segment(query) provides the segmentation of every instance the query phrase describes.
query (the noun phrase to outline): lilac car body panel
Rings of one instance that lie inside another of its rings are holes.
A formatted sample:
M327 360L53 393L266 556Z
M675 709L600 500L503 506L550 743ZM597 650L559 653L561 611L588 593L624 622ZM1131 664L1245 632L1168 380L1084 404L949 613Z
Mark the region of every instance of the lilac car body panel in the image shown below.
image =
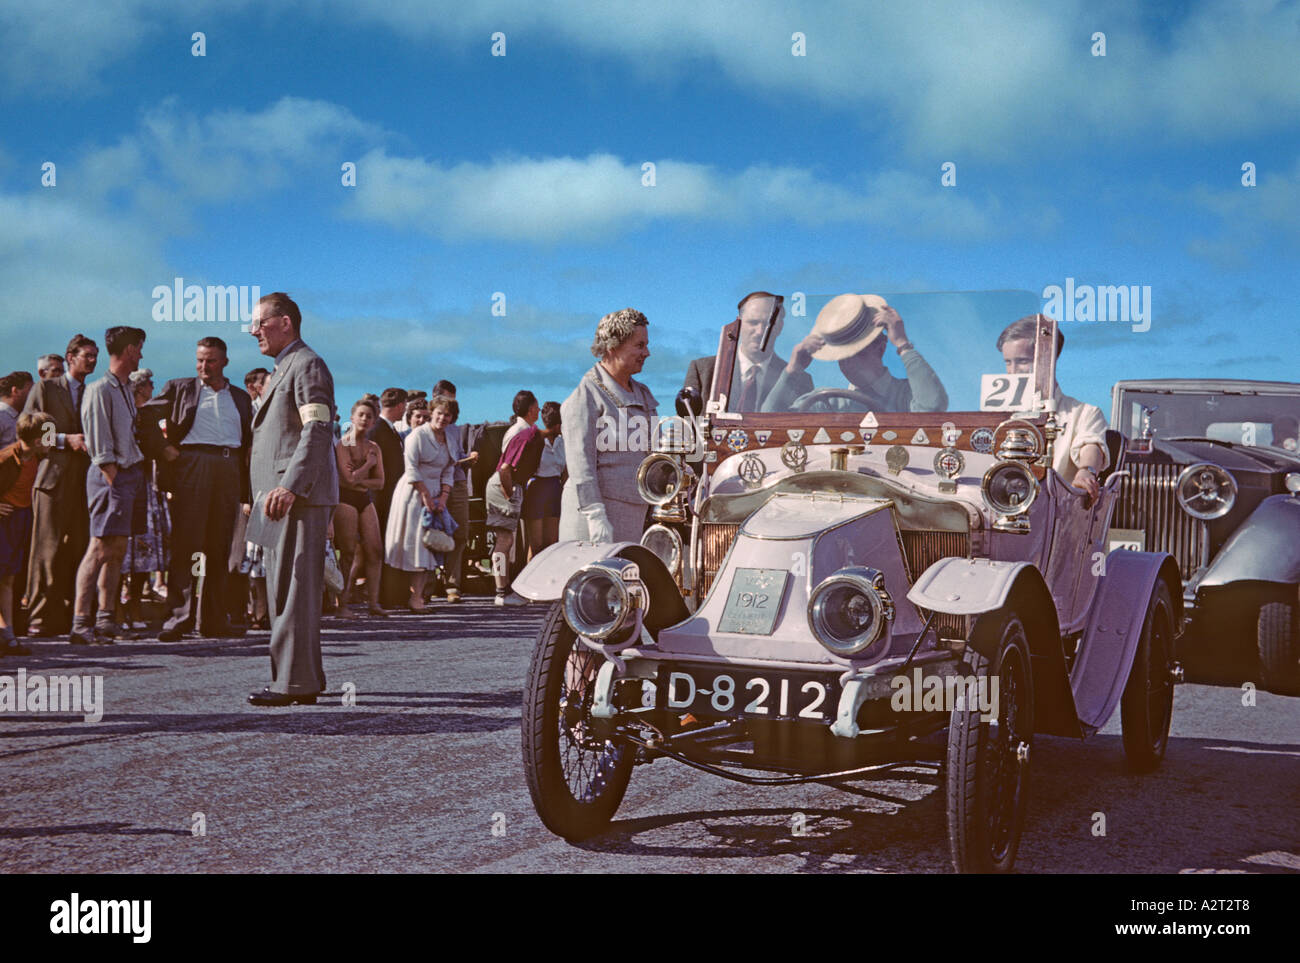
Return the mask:
M1089 732L1096 731L1109 720L1121 698L1140 639L1150 599L1166 563L1172 565L1172 558L1165 553L1149 553L1118 549L1109 554L1088 625L1072 670L1071 679L1079 721Z
M511 587L518 595L535 602L559 600L568 579L581 568L598 561L616 556L626 547L639 544L635 542L622 542L599 544L577 541L564 541L555 543L536 555L514 581Z

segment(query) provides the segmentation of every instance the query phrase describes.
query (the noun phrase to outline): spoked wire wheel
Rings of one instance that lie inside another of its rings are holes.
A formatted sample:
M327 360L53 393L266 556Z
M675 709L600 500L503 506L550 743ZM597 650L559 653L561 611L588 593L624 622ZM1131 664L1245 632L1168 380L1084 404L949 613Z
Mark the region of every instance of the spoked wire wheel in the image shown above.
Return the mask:
M947 811L951 857L956 872L1005 873L1013 869L1027 805L1029 756L1034 728L1034 695L1029 648L1021 620L1011 611L992 614L995 623L980 628L999 642L993 663L971 650L970 661L976 677L984 680L991 698L996 683L996 708L990 707L992 719L985 719L974 693L951 713L947 759Z
M522 725L522 750L526 780L535 807L545 826L566 839L582 839L603 831L613 817L626 791L635 757L632 746L599 733L591 717L595 681L604 657L580 644L564 620L560 603L553 604L539 634L525 688Z

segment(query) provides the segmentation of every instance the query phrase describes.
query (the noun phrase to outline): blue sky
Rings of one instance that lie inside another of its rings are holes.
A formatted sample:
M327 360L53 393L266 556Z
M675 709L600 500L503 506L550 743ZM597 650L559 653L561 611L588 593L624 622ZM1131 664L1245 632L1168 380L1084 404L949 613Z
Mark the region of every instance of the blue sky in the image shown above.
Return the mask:
M874 291L917 306L907 333L944 379L955 407L975 407L979 373L998 369L993 347L1004 304L1039 308L1047 284L1150 285L1152 326L1068 322L1059 376L1065 391L1108 408L1110 387L1117 378L1215 376L1299 381L1296 278L1300 217L1300 3L923 3L477 2L471 8L405 0L368 4L341 0L0 2L0 14L0 369L26 368L80 330L100 339L106 325L135 322L149 330L144 362L161 378L191 375L194 340L214 333L230 341L234 376L264 361L236 323L154 323L152 290L173 280L289 290L304 308L304 336L330 363L343 407L365 390L456 380L466 421L505 417L518 387L561 401L592 361L586 349L599 316L630 304L649 315L652 354L643 375L667 410L690 358L711 351L739 296L755 288L820 295ZM989 310L928 312L919 291L1022 291L974 300ZM789 318L782 350L812 323ZM357 187L341 185L342 163L357 164ZM56 163L56 186L40 185L44 162ZM205 33L206 57L191 55L193 32ZM941 186L943 163L956 164L956 186ZM495 31L506 34L505 57L490 55ZM506 317L492 315L493 293L506 294ZM656 186L642 186L643 163L656 164ZM1242 186L1245 162L1255 164L1257 187ZM1105 32L1106 56L1093 56L1096 32ZM805 56L792 56L794 33L804 34Z

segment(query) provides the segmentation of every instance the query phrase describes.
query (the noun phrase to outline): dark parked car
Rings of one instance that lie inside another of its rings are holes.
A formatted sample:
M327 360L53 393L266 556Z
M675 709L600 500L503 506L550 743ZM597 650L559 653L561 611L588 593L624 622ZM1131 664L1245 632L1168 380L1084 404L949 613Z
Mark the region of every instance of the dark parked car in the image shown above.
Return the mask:
M1275 692L1300 694L1300 588L1300 384L1222 379L1120 381L1113 389L1112 425L1128 438L1121 470L1128 470L1111 523L1110 546L1170 552L1180 565L1185 585L1185 609L1191 622L1188 638L1211 648L1232 645L1245 633L1255 639L1262 685ZM1245 654L1239 650L1220 653L1233 658Z

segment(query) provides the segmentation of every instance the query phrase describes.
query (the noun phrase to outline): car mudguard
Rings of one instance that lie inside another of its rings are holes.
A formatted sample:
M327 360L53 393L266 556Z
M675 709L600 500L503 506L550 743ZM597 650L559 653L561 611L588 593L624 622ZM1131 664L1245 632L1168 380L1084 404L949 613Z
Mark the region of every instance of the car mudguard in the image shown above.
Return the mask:
M1028 636L1036 696L1035 731L1053 735L1082 737L1065 666L1055 603L1040 572L1030 562L956 558L939 559L918 578L907 598L918 606L947 613L980 616L1010 605L1020 616ZM989 621L976 619L968 644L986 658L993 658L996 641L988 634Z
M574 573L585 566L604 559L620 557L637 563L651 602L642 622L654 638L661 628L678 623L687 618L690 612L671 574L661 560L650 550L635 542L595 543L576 541L561 541L550 546L537 555L516 578L510 588L519 595L533 602L553 602L561 598L565 584Z
M922 608L951 614L974 615L1002 608L1019 572L1031 564L1024 561L1001 561L955 557L946 557L936 561L916 580L906 598Z
M1154 553L1117 549L1107 555L1105 569L1092 604L1088 622L1071 675L1071 683L1080 724L1089 735L1106 724L1121 699L1138 645L1151 597L1159 579L1166 579L1174 609L1174 631L1181 625L1182 588L1178 565L1168 553Z
M1286 584L1300 584L1300 496L1278 494L1267 497L1237 529L1220 550L1197 585L1198 588L1222 587L1235 582L1258 581Z

